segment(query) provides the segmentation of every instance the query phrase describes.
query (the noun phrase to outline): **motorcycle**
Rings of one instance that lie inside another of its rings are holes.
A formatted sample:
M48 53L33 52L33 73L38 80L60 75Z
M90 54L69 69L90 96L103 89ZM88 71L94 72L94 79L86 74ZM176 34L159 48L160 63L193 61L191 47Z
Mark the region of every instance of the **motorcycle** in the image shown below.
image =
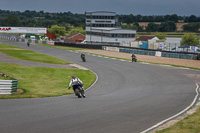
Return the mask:
M81 58L83 62L86 62L86 59L84 54L81 54Z
M133 62L137 62L137 57L136 56L132 58L132 62L135 61Z
M85 57L82 57L82 61L85 62L86 62L86 61Z
M73 84L73 89L75 94L78 98L85 97L84 92L82 90L80 85L79 84L75 84L74 86Z

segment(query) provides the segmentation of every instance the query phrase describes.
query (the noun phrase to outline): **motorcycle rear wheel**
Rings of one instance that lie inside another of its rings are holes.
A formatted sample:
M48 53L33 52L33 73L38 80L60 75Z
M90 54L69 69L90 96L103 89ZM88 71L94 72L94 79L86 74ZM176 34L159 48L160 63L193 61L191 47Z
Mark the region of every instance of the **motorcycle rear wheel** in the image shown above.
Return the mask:
M77 98L81 98L81 94L79 90L80 89L75 89L75 95L79 97Z

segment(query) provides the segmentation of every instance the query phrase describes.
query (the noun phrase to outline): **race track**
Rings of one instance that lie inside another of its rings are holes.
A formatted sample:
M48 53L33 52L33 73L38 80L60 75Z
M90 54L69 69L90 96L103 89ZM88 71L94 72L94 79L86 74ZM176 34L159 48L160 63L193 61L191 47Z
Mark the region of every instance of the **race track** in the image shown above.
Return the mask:
M49 55L75 63L83 66L95 72L98 76L98 80L95 85L86 91L86 99L79 99L73 95L62 96L58 97L46 98L18 99L0 99L0 133L137 133L141 132L165 119L166 119L180 112L190 105L196 95L195 91L196 87L195 81L185 75L185 73L200 73L200 71L186 70L178 68L176 69L168 69L168 67L138 63L134 63L89 55L86 55L87 62L82 62L80 59L80 53L76 53L58 49L33 45L27 47L25 43L11 42L4 40L0 40L1 42L13 45Z

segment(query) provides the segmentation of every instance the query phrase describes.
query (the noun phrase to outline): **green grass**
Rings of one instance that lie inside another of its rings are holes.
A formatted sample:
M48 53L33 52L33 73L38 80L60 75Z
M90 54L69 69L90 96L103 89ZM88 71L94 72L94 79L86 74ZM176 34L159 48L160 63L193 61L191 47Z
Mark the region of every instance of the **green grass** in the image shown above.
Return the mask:
M200 133L200 107L195 113L185 118L174 125L170 127L160 131L155 132L158 133Z
M19 59L31 61L46 63L57 64L69 64L71 63L64 60L59 59L54 57L43 54L28 50L17 47L2 43L0 43L0 52L2 52L10 56L12 56Z
M190 67L178 65L168 64L160 63L156 63L150 62L140 61L140 62L153 64L162 65L167 65L177 67L187 68L196 70L200 70L200 68Z
M71 47L61 46L57 46L46 44L42 44L36 43L36 45L44 46L49 47L61 49L66 50L74 51L78 50L82 50L86 48L83 48Z
M5 95L0 95L1 100L2 99L15 98L29 98L44 97L48 97L59 96L73 93L73 89L67 90L69 83L71 79L71 75L75 75L74 74L82 80L84 84L84 87L87 88L94 82L96 78L94 74L90 71L89 70L71 69L63 69L53 68L33 67L25 66L9 64L7 63L0 63L1 72L11 77L18 79L19 84L18 88L23 90L23 93L19 94Z
M0 75L0 80L14 80L12 78L8 78Z

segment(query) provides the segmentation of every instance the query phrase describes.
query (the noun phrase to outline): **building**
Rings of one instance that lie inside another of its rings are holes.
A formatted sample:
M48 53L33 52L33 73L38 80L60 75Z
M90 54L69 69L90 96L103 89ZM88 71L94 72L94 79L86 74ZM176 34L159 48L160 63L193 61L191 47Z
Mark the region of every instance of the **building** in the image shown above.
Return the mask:
M141 36L134 41L138 41L139 43L139 41L146 42L157 42L155 41L159 40L159 38L155 36Z
M80 43L84 41L85 39L85 35L84 35L80 33L75 33L69 36L65 37L64 42L70 43L74 43L79 42Z
M163 49L167 46L166 45L164 41L159 39L158 37L154 36L140 36L140 37L135 40L136 41L131 42L131 47L134 47L148 49Z
M129 46L131 41L134 41L135 39L136 30L132 30L122 29L120 26L120 24L116 18L116 13L114 12L102 11L99 11L95 12L87 12L85 13L86 17L86 42L89 43L106 43L114 45L125 45Z

